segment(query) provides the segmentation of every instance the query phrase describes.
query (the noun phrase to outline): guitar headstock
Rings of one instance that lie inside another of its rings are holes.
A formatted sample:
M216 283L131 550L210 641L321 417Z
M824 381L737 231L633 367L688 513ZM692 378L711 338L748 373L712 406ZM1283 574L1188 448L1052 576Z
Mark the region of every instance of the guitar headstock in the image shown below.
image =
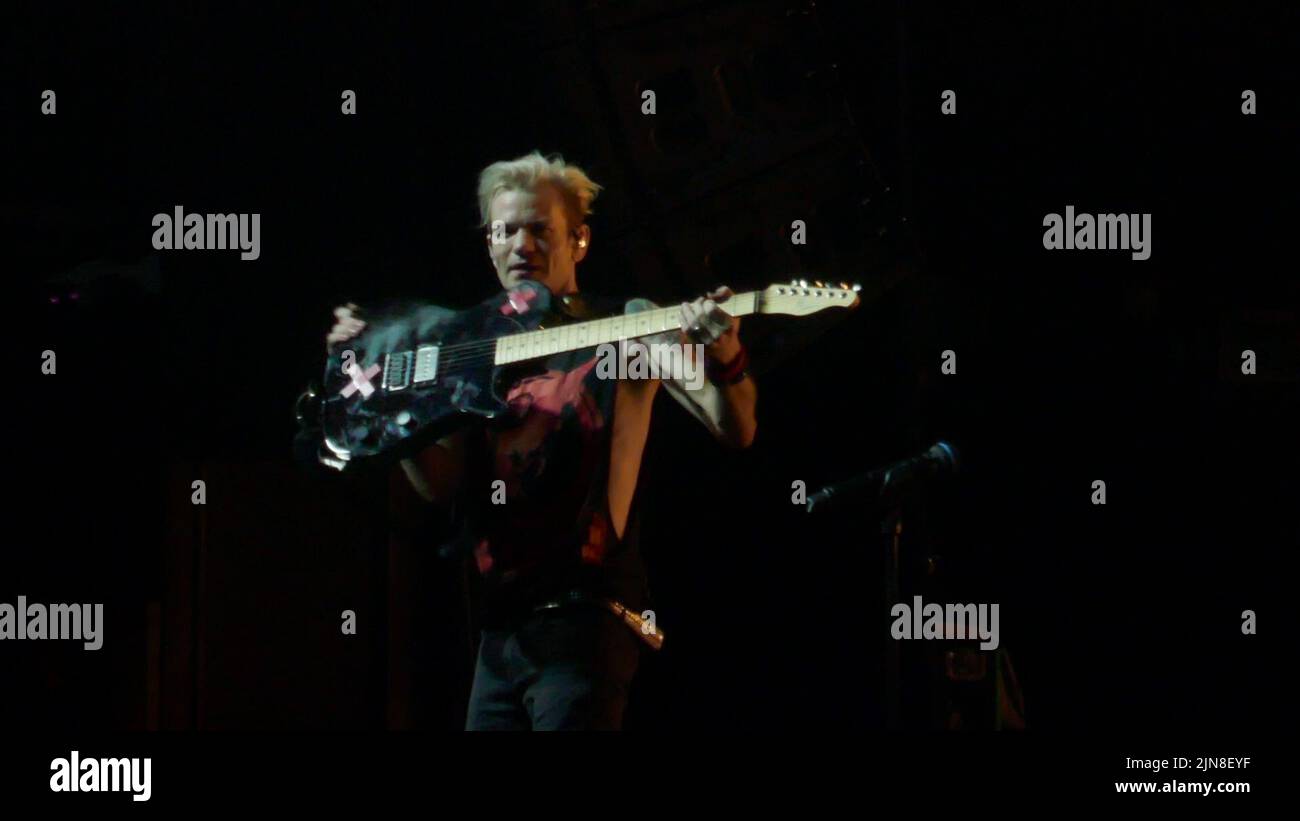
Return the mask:
M856 308L860 301L858 296L861 286L856 284L841 283L837 285L818 281L792 280L789 285L771 285L763 291L762 313L769 313L805 316L831 307Z

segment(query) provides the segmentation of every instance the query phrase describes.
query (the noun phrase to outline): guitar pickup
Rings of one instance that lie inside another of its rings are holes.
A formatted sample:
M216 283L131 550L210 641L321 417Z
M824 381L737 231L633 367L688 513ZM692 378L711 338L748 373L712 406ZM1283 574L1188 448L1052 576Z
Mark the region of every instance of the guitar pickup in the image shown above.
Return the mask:
M412 374L412 366L414 354L410 351L393 354L386 354L383 376L382 386L385 391L398 391L409 387Z
M434 345L428 345L417 348L415 355L415 361L413 383L417 385L434 380L437 375L439 351L439 347Z

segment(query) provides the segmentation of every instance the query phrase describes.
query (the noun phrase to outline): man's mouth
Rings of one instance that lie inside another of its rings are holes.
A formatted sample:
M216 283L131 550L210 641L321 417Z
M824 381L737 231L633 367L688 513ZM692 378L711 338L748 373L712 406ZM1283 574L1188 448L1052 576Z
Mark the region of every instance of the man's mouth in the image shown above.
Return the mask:
M512 265L509 269L510 273L526 278L532 278L540 270L540 266L532 265Z

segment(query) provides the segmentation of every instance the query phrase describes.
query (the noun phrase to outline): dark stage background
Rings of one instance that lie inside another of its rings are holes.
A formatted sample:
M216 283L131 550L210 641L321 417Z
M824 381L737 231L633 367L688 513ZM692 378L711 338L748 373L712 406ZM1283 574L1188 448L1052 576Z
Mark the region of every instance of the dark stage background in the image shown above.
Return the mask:
M937 650L906 645L903 711L883 707L887 616L879 523L864 506L813 518L791 503L792 481L815 487L923 450L942 436L964 451L961 480L916 502L904 514L905 593L937 601L1000 602L1002 642L1020 685L1028 727L1049 731L1271 728L1291 720L1280 639L1294 593L1297 373L1295 17L1268 6L1114 4L702 3L682 2L295 7L5 8L3 31L4 211L13 367L6 458L10 531L0 555L0 601L106 602L105 648L92 654L72 643L5 642L0 726L71 729L454 729L461 726L472 658L460 568L432 556L439 528L398 482L313 477L291 463L292 402L319 370L332 305L406 297L465 307L494 288L475 227L475 174L488 163L539 148L583 165L607 190L596 203L592 255L580 270L587 290L681 302L722 281L743 290L798 277L862 283L862 308L838 323L745 319L743 334L762 353L758 440L748 452L728 454L662 396L643 472L644 543L666 650L643 661L625 724L637 730L942 727L963 698L963 727L992 721L987 683L958 685L928 671ZM1042 216L1070 204L1087 213L1152 212L1152 257L1043 250ZM150 217L180 204L188 212L261 213L261 259L242 263L235 252L152 251ZM58 375L40 375L34 362L46 348L58 352ZM1258 612L1260 636L1240 634L1243 609ZM358 635L340 635L341 610L357 611ZM808 245L790 245L791 220L806 220ZM957 91L957 115L940 115L942 90ZM357 115L340 114L341 90L356 90ZM57 91L57 115L40 115L40 93ZM1244 88L1258 93L1258 115L1240 113ZM1258 374L1239 373L1244 348L1257 352ZM639 113L644 88L657 91L657 114ZM1107 481L1107 505L1090 504L1093 480ZM189 503L193 480L207 482L207 505ZM957 374L940 374L941 351L956 351Z

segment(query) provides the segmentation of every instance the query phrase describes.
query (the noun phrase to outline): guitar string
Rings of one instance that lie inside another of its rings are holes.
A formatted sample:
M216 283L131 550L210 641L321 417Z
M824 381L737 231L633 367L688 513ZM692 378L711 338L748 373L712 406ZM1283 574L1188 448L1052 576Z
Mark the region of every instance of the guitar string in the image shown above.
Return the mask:
M531 333L541 334L550 331L557 331L565 327L575 328L585 324L594 326L602 322L612 323L617 319L642 318L649 320L670 318L674 308L664 308L641 313L619 315L598 320L550 329L541 329L510 334L490 340L484 340L440 346L439 362L462 362L478 356L495 358L497 345L500 340ZM672 332L674 325L657 331L653 330L619 337L618 339L630 339L653 334ZM750 315L755 309L752 301L747 311L743 306L734 316ZM750 294L742 294L737 296L750 296Z
M472 362L495 359L497 354L496 344L500 340L531 333L544 333L561 330L566 327L575 328L579 325L571 325L549 329L521 332L500 337L495 340L463 343L441 347L438 360L439 366L462 365ZM582 343L579 348L566 348L566 350L577 350L611 342L635 339L640 337L680 331L680 325L670 325L669 327L628 334L624 333L605 342ZM638 314L629 314L593 321L591 325L616 319L641 318L648 320L647 327L653 327L655 319L668 320L672 315L672 308ZM546 353L524 355L515 361L524 361L550 355ZM752 308L736 312L737 317L747 315L753 312ZM531 350L535 345L526 343L524 347ZM443 355L448 351L452 351L452 355ZM560 353L558 349L549 353ZM545 344L539 341L536 345Z
M463 365L475 362L495 360L497 353L495 341L483 343L466 343L462 346L448 346L440 349L438 363L440 368L453 365ZM653 330L621 337L617 340L606 340L611 342L671 332L673 328L661 330ZM578 350L599 345L607 342L593 341L589 343L579 343L577 348L564 347L564 350ZM544 343L540 342L523 345L525 350L549 347L549 342ZM548 353L522 356L517 362L548 355ZM465 347L475 347L481 344L490 350L466 351ZM453 347L458 349L450 355L443 355L442 351ZM562 352L558 349L549 353Z
M483 340L439 346L438 369L454 365L461 366L477 362L485 362L496 359L499 340L533 333L540 334L560 330L566 326L550 329L538 329L510 334L490 340ZM634 318L649 320L669 318L674 308L666 308L637 314L625 314L566 327L577 327L583 324L597 325L601 322L607 322L612 325L614 320ZM675 325L659 330L648 330L644 332L619 336L607 342L621 341L680 330ZM515 361L524 361L550 355L545 353L528 354ZM754 306L751 301L749 309L737 312L734 316L744 316L753 312ZM594 342L589 346L585 344L578 348L568 349L575 350L606 343ZM525 349L532 349L533 345L525 343Z
M567 326L561 326L557 328L528 331L508 335L491 340L485 340L441 346L438 359L439 367L458 365L495 360L497 353L497 345L500 340L532 333L543 334L553 330L557 331ZM670 332L678 326L671 326L660 330L648 330L644 332L621 336L609 342ZM666 319L671 316L672 309L660 309L659 311L645 312L644 316L652 326L655 318ZM592 321L591 325L619 318L625 319L642 316L637 314L627 314L621 316ZM522 357L520 361L547 355L543 353ZM525 348L530 349L535 345L544 344L540 341L532 344L525 343ZM605 343L592 342L590 346L583 343L582 347L589 347ZM567 327L579 327L575 325Z
M618 317L613 317L592 321L588 323L577 323L573 325L547 329L539 329L504 335L491 340L481 340L472 342L441 346L440 355L445 352L472 352L477 349L493 348L493 353L499 340L531 333L543 334L549 331L557 331L566 327L575 328L588 324L594 326L602 322L610 322L614 319L636 317L636 314L629 314ZM667 318L670 314L668 308L648 313L646 319ZM664 331L649 331L646 333L656 333ZM655 317L654 314L661 314L661 317ZM596 327L590 329L596 331Z

